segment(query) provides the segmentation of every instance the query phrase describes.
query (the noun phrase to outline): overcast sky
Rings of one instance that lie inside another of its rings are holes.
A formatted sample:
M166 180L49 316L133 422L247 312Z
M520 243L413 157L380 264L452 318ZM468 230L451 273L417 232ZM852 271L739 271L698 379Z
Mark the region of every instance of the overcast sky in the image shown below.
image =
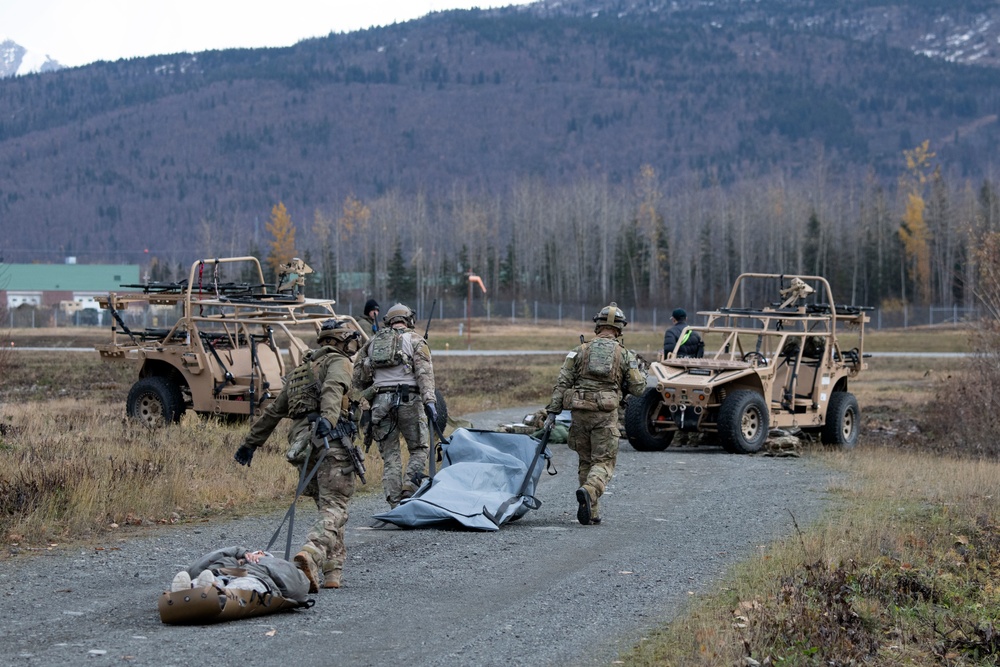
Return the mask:
M0 42L5 36L31 51L47 55L65 66L77 66L100 60L115 60L129 57L241 47L288 46L303 39L405 21L436 11L449 9L527 4L528 0L123 0L0 0Z

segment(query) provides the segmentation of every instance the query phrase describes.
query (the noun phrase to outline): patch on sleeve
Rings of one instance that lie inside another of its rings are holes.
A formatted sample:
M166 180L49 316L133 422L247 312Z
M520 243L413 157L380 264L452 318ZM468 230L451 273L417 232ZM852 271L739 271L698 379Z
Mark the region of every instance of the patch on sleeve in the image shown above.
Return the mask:
M572 359L576 357L578 353L574 350L568 353L566 358L568 359Z

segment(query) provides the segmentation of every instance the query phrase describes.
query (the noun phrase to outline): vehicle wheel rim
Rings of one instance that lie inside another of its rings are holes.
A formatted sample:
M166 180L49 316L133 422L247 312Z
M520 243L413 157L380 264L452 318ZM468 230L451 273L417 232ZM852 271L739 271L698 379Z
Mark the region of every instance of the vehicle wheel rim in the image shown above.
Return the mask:
M138 403L139 415L143 420L152 425L154 425L163 421L163 407L161 402L154 396L143 396Z
M849 441L852 435L854 428L854 413L851 409L845 412L842 424L842 434L845 440Z
M755 437L760 427L759 415L756 410L751 409L744 412L741 421L741 430L744 436L748 441L752 441Z

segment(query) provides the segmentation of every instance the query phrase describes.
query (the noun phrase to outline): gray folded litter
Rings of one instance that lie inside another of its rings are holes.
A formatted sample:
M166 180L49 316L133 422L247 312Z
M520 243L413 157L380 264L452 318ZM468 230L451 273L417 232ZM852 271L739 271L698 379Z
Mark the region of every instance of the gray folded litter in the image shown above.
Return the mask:
M374 516L378 519L403 527L449 526L456 523L469 528L495 531L506 522L520 518L530 509L537 509L541 504L534 496L536 486L550 454L543 443L529 435L465 429L456 429L448 442L442 442L442 467L431 480L427 478L415 494L390 511Z

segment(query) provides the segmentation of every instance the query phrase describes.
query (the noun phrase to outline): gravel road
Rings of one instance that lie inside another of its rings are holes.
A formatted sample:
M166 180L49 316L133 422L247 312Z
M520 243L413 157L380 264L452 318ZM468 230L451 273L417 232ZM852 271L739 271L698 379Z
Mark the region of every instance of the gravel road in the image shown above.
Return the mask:
M616 475L602 503L603 525L583 527L575 521L576 456L563 445L552 446L558 476L543 475L537 494L544 506L494 533L433 529L373 528L372 516L388 508L377 496L355 497L346 538L349 558L341 590L321 591L312 609L211 626L175 627L160 623L155 604L174 574L202 554L226 544L264 545L280 519L279 515L157 529L140 537L106 543L103 549L56 549L33 558L7 558L1 567L0 663L14 665L210 665L218 667L284 663L297 666L362 665L608 665L647 631L676 616L693 594L704 592L732 565L775 538L793 534L792 514L801 527L818 518L829 502L828 490L835 475L814 459L734 456L715 448L679 448L660 453L639 453L623 442ZM466 416L480 429L518 420L529 408ZM311 503L300 506L293 544L298 546L316 513Z

